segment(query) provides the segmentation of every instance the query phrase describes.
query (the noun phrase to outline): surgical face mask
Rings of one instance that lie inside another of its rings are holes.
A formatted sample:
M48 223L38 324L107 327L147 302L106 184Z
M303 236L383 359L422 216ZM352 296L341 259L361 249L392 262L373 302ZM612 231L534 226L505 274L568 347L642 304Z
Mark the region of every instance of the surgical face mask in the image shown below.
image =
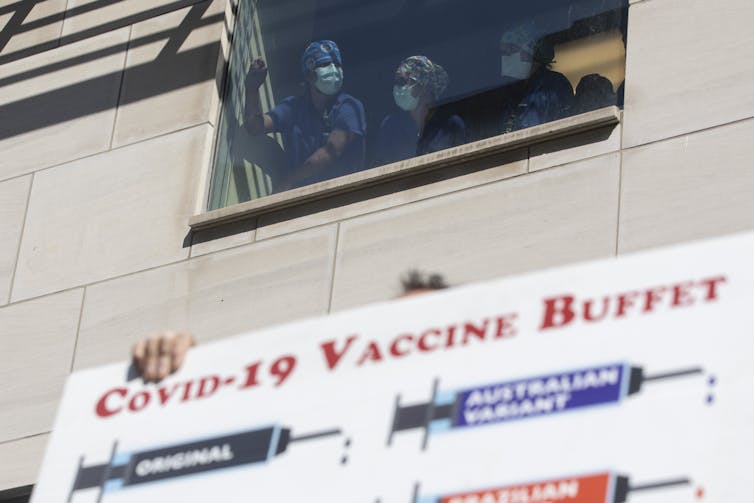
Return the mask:
M407 85L402 86L395 85L393 89L393 94L396 105L401 109L408 112L415 110L417 108L419 101L419 97L414 97L412 91L415 87Z
M506 77L512 80L524 80L530 77L532 65L532 61L523 61L520 52L501 56L501 76Z
M340 91L343 81L343 72L341 68L332 63L330 65L322 67L318 67L314 69L316 77L314 84L317 90L326 95L335 95Z

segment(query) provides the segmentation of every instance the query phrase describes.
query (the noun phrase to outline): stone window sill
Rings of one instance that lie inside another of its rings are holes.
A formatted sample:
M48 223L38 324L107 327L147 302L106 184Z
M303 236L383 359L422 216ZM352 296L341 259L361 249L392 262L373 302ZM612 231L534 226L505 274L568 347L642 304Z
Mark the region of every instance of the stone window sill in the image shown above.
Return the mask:
M395 179L437 169L455 166L523 147L620 123L621 111L618 107L612 106L518 131L493 137L445 150L398 162L369 169L360 172L250 201L196 215L190 218L189 224L193 232L205 230L252 217L274 210L290 207Z

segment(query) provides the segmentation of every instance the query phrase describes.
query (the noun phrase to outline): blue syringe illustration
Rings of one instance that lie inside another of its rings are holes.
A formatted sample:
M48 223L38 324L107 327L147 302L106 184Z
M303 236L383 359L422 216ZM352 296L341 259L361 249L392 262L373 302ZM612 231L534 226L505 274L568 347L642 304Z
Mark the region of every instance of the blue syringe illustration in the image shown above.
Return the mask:
M117 441L112 446L110 461L106 463L84 466L84 457L80 458L77 473L67 501L71 503L75 493L84 489L99 488L97 503L101 501L103 494L136 485L191 475L215 470L267 462L286 451L292 443L339 435L343 432L339 429L331 429L303 435L293 436L290 428L273 425L220 436L133 452L119 452Z
M702 367L693 367L647 376L641 367L620 362L597 366L454 390L438 390L438 381L435 379L430 402L402 406L400 394L396 397L395 410L387 441L389 447L396 432L418 428L424 428L423 450L427 447L429 434L457 429L503 423L509 421L550 415L598 405L617 405L629 396L638 392L644 383L703 374Z

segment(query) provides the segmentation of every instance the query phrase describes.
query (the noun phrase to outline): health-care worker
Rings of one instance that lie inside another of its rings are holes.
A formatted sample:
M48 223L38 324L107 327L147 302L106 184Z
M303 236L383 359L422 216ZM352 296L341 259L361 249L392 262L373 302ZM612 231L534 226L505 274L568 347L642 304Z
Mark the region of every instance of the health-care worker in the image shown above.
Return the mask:
M565 76L550 69L554 61L554 47L545 37L537 39L531 25L522 25L503 34L500 41L501 63L501 76L506 89L500 119L500 132L504 133L541 124L562 118L570 114L574 103L574 94L572 86Z
M245 126L250 134L257 135L276 131L282 134L287 162L285 173L275 177L275 191L287 190L359 171L364 168L366 124L365 109L359 100L341 90L344 77L341 54L336 43L327 39L310 43L301 57L301 68L305 82L303 95L286 97L267 113L261 113L259 89L266 79L267 69L265 62L259 58L252 63L247 78L247 89Z
M457 115L450 114L434 106L447 87L449 78L443 67L424 56L412 56L402 61L395 72L393 92L394 101L399 110L387 116L381 124L377 160L379 164L386 164L467 143L467 131L463 120Z

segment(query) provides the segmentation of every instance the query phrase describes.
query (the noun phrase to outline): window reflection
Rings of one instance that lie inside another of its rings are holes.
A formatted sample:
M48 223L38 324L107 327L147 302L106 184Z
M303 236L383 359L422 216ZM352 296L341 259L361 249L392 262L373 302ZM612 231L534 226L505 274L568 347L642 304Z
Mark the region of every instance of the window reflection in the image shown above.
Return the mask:
M218 132L210 202L211 209L326 180L362 170L529 127L614 104L621 105L625 54L626 0L533 0L525 3L514 0L477 0L473 4L460 0L241 0L238 10L223 110Z

